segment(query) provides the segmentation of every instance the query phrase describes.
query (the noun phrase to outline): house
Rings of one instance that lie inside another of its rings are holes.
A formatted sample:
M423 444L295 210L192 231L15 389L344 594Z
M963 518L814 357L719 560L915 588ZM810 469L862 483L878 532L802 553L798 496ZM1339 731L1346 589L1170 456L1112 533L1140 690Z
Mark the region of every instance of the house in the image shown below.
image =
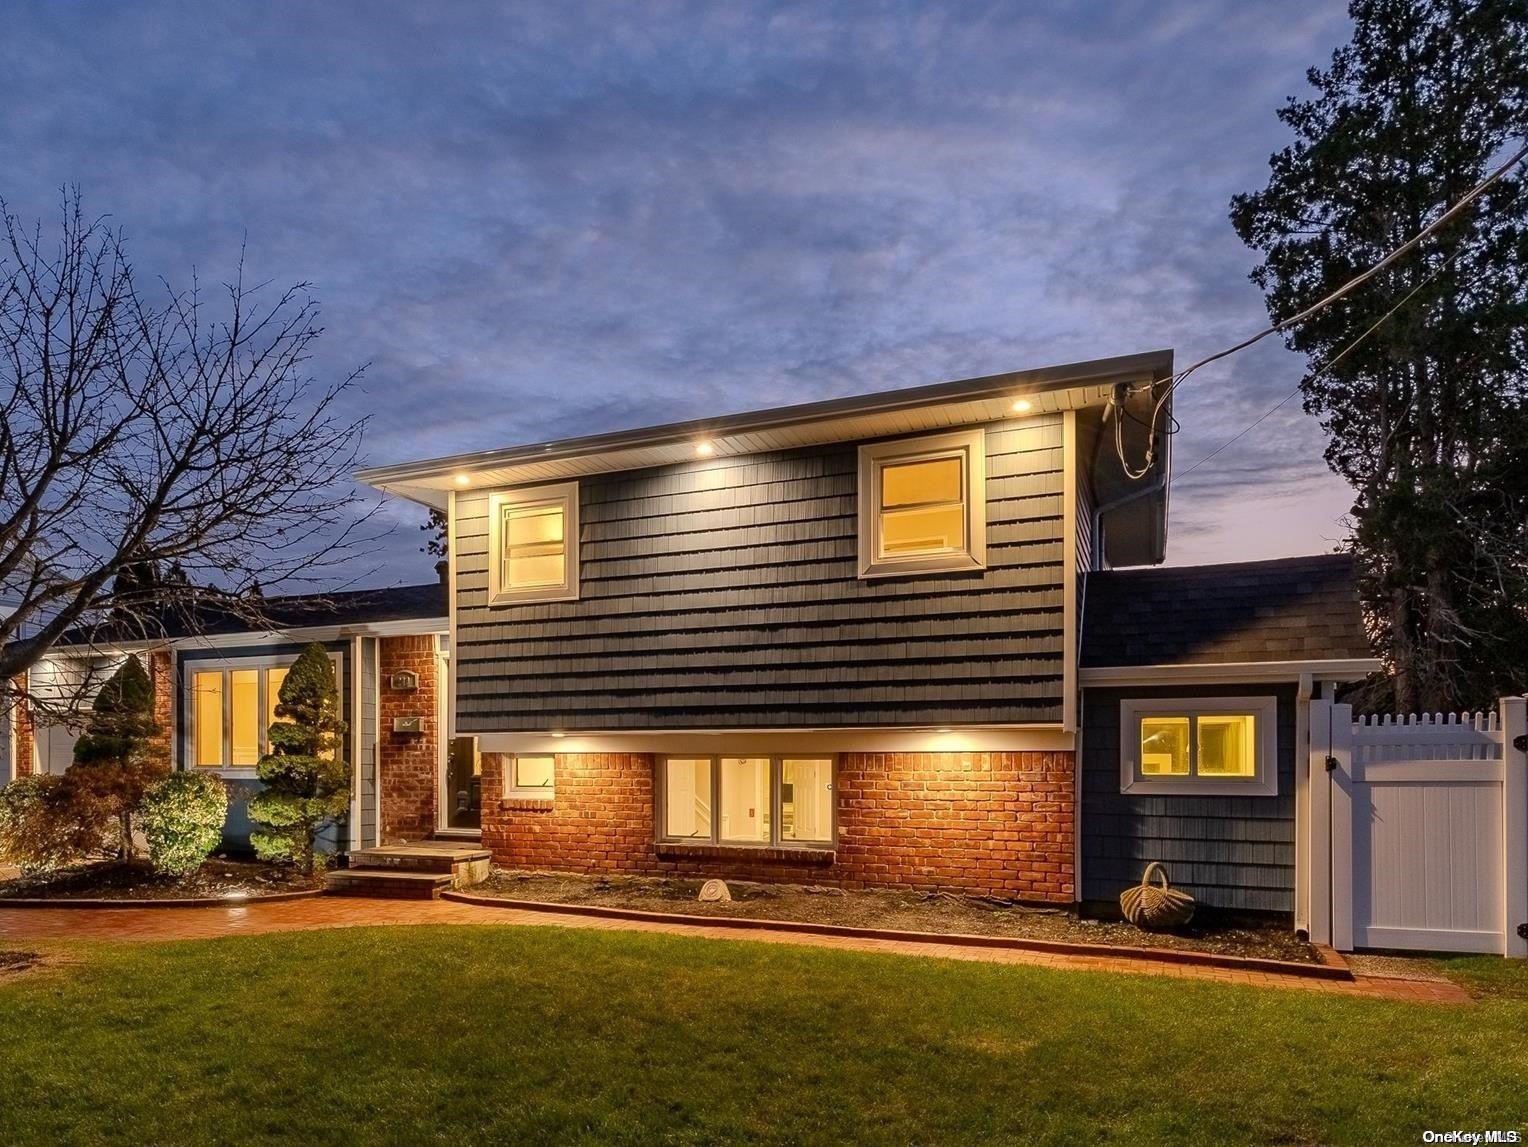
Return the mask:
M332 642L347 684L358 768L354 815L340 835L354 845L438 835L475 839L505 866L952 890L1047 903L1110 902L1156 858L1207 905L1301 916L1309 913L1305 728L1310 701L1374 670L1349 563L1339 556L1153 570L1166 556L1171 439L1152 412L1173 369L1171 352L1155 352L797 406L369 469L359 479L448 515L446 600L377 621L339 611L276 634L183 638L166 662L181 767L242 767L259 737L247 720L235 762L231 698L270 689L268 675L315 633ZM423 733L399 732L394 716L419 717ZM407 650L419 684L394 672ZM203 690L200 674L222 674L219 695Z
M475 739L482 766L482 843L505 865L962 890L1044 902L1109 901L1157 855L1209 905L1297 914L1296 822L1304 813L1300 720L1309 699L1374 670L1349 566L1339 557L1184 570L1132 571L1164 560L1171 441L1149 413L1173 367L1170 352L1157 352L733 416L370 469L360 479L449 515L451 691L455 734ZM1152 432L1157 465L1133 478Z
M432 832L435 786L445 778L436 758L445 751L444 704L447 615L445 587L439 579L427 584L388 589L273 598L261 606L270 628L252 632L243 612L222 608L214 598L189 616L167 616L151 635L104 632L68 637L32 668L21 685L44 702L72 697L105 679L125 655L134 654L143 662L154 685L156 713L174 768L212 770L229 783L231 800L224 844L236 850L248 847L247 797L259 787L254 768L267 747L266 734L286 670L308 644L319 642L330 652L348 731L346 758L353 763L351 812L326 844L341 851ZM66 770L81 729L48 721L20 705L8 714L4 767L12 777Z

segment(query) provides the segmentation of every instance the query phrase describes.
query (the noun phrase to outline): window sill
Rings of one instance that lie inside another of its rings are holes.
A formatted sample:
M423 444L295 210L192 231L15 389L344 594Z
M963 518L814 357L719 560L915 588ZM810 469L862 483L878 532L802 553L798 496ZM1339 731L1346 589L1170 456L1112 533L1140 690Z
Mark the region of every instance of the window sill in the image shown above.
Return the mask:
M552 812L554 808L554 797L507 797L500 800L500 809L506 811L537 812Z
M760 846L741 844L694 843L682 841L660 841L655 844L658 858L755 861L753 862L800 864L826 867L836 863L836 850L829 846L816 847L802 846Z
M1237 781L1215 780L1145 780L1139 778L1121 787L1121 794L1131 796L1189 796L1212 797L1240 796L1247 797L1273 797L1278 795L1276 780L1262 778Z

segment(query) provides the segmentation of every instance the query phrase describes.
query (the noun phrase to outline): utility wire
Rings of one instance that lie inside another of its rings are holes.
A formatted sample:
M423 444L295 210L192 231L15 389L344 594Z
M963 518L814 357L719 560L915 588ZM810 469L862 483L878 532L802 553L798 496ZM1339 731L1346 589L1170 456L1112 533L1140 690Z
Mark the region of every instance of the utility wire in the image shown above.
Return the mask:
M1255 429L1300 393L1306 383L1313 381L1334 367L1413 299L1418 293L1431 284L1453 260L1452 254L1448 260L1438 266L1420 283L1362 333L1319 367L1276 404L1231 438L1184 470L1173 475L1169 482L1170 486L1205 464Z
M1270 326L1232 346L1207 356L1171 377L1153 407L1148 429L1147 447L1143 467L1132 467L1125 458L1116 409L1116 447L1123 470L1130 479L1137 480L1149 473L1155 461L1155 430L1163 408L1178 385L1203 367L1240 351L1309 318L1339 300L1395 263L1450 222L1528 155L1528 143L1525 144L1432 222L1369 268L1350 279L1321 299L1294 315Z

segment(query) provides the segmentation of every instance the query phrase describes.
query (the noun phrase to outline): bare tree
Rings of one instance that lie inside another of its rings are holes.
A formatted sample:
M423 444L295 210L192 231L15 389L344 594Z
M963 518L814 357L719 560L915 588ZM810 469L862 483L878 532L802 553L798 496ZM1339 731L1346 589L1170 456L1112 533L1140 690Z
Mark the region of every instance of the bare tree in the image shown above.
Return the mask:
M0 620L0 696L65 633L151 639L168 613L194 617L210 603L258 621L264 597L248 590L312 581L353 551L365 514L347 479L358 455L362 422L341 416L338 399L360 373L324 385L309 374L311 352L321 333L316 303L303 283L282 291L243 283L243 268L221 291L215 318L196 284L183 293L162 281L147 291L137 285L120 230L84 215L78 192L67 192L56 241L20 224L0 203L4 234L0 238L0 599L16 607Z

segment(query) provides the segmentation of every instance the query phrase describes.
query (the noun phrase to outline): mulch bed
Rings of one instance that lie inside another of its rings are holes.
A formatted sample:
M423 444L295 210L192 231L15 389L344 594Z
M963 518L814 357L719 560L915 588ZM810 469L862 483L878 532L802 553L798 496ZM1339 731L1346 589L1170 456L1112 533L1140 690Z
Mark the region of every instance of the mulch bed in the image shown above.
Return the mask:
M728 881L732 902L698 902L699 880L637 877L600 877L494 869L488 880L465 891L474 895L550 903L587 905L699 916L768 919L852 927L940 933L989 935L1062 942L1171 949L1315 964L1320 962L1310 945L1299 940L1285 924L1231 918L1203 910L1189 926L1170 933L1147 933L1125 922L1082 919L1065 910L1040 908L957 894L859 890Z
M146 862L104 861L66 869L40 876L21 876L0 882L0 905L7 899L115 900L127 901L249 897L322 888L322 876L307 878L291 870L255 861L211 858L192 876L178 878L156 874Z

